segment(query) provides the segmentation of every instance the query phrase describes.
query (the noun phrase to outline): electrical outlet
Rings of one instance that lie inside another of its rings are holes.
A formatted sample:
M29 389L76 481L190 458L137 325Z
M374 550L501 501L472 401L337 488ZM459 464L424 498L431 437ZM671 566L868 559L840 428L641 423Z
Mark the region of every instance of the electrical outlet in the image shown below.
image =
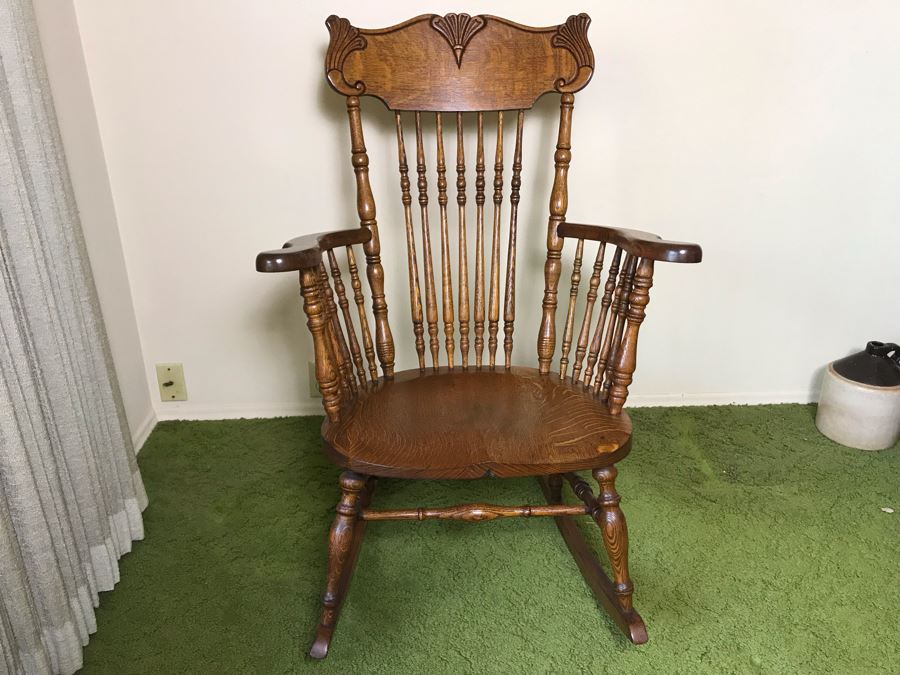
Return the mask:
M315 363L311 361L308 364L309 390L309 396L312 398L321 398L322 396L316 377L315 367Z
M188 400L184 376L183 367L182 363L164 363L162 364L156 364L156 369L161 401L183 401Z

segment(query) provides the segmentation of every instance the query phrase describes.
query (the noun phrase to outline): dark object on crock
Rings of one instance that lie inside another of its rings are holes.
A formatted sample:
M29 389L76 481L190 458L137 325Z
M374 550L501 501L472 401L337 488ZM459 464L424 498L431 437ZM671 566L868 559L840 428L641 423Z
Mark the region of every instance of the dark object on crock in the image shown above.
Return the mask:
M835 361L831 365L837 373L843 377L856 382L878 387L891 387L900 385L900 345L893 343L884 343L877 341L869 341L865 350Z

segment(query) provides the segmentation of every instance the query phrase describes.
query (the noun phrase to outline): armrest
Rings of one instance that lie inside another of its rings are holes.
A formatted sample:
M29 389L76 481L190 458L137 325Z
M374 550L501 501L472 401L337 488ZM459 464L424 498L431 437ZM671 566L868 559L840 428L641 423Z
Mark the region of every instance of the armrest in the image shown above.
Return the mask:
M306 235L289 240L281 249L261 252L256 256L256 271L265 273L294 271L317 266L322 262L322 253L331 249L350 245L367 243L371 238L371 232L368 228L358 227L358 228Z
M658 235L636 230L565 222L558 225L558 234L563 237L610 242L620 247L627 252L641 257L659 261L682 263L699 263L702 258L702 249L698 244L663 240Z

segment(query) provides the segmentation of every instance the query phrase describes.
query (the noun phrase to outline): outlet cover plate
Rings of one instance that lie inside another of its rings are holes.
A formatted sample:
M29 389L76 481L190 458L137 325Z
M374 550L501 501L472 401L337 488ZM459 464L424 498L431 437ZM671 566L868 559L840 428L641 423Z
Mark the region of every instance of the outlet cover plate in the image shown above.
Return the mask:
M177 401L187 401L187 394L184 376L183 367L182 363L162 363L156 365L156 370L161 400L164 402Z

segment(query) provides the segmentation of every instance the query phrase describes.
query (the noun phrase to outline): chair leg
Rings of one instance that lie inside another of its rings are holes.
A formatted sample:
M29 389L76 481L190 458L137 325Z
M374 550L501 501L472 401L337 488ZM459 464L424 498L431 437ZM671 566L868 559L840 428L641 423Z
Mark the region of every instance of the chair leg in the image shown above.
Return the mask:
M615 480L617 473L615 466L610 466L595 470L591 473L599 486L600 491L597 501L600 509L594 512L593 517L601 529L605 546L607 550L615 584L615 591L622 609L626 612L632 611L632 602L633 584L628 573L628 536L626 520L619 506L620 497L615 488Z
M547 477L547 483L549 491L548 500L549 503L556 504L562 503L562 489L563 479L560 474L555 474Z
M596 598L623 633L635 644L644 644L648 639L645 624L631 603L631 584L627 570L627 534L624 517L618 507L619 500L613 485L615 474L601 473L609 470L603 469L593 472L600 483L601 494L594 503L596 507L592 515L601 529L614 573L615 583L608 577L575 521L568 517L555 517L555 522L581 573ZM561 496L552 476L539 481L548 503L559 503ZM593 500L589 487L585 484L589 499Z
M325 591L322 597L322 610L314 641L309 653L312 658L321 659L327 655L331 640L340 611L357 559L366 523L359 519L359 512L369 504L374 486L374 478L369 478L351 471L345 471L340 475L341 497L336 509L337 515L330 530L329 545L329 560Z

